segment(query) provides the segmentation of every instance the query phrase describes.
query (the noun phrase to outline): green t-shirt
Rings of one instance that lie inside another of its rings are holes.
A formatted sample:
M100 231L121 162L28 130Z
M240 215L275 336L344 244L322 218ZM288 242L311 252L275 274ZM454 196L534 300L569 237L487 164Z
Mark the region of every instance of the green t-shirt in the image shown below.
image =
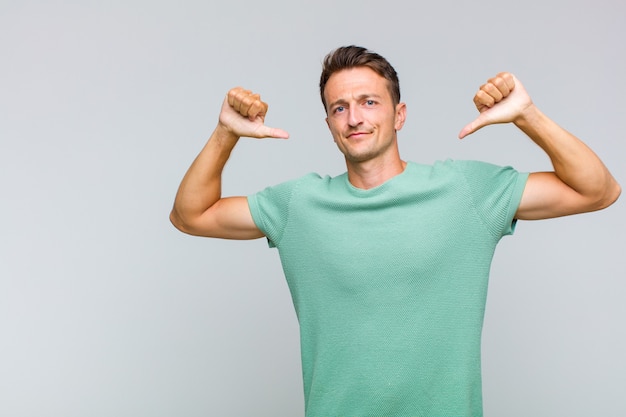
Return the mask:
M277 247L299 321L306 415L310 417L402 417L480 417L482 413L480 346L489 271L496 244L502 236L513 233L515 225L514 217L528 176L512 169L480 162L448 160L429 166L409 162L404 172L375 188L364 190L353 187L345 174L330 178L313 174L266 189L247 198L256 225L265 233L271 246Z

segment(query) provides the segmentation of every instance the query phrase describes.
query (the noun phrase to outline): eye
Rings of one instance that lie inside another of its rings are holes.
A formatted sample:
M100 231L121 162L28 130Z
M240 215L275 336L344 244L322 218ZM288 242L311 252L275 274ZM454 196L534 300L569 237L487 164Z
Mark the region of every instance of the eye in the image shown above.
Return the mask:
M366 100L365 103L367 106L373 106L375 105L375 101L371 99L368 100Z
M337 106L334 110L335 113L340 113L344 111L345 109L345 107L343 106Z

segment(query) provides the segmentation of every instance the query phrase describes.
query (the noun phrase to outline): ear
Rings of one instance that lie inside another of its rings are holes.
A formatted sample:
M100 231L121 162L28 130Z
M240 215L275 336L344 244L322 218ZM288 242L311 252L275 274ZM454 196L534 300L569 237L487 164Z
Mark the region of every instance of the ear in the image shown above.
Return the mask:
M406 118L406 104L404 103L400 103L396 106L395 129L396 131L401 130L405 122Z

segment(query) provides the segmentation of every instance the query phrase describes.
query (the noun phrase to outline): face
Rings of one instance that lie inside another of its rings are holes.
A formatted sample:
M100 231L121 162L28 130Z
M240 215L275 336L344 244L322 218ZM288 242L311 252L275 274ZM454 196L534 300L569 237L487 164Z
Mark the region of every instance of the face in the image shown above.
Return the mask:
M388 83L386 79L367 67L358 67L337 72L330 77L325 87L324 94L327 105L327 116L326 121L336 144L345 157L348 163L361 163L398 154L396 131L401 129L406 115L406 107L403 102L394 106L388 87Z

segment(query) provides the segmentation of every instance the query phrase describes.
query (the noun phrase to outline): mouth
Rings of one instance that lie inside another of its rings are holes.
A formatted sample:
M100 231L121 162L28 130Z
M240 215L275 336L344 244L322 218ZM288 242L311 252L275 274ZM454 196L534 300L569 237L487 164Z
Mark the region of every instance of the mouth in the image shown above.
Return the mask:
M354 133L350 133L347 137L353 139L357 139L362 137L368 134L368 132L352 132Z

